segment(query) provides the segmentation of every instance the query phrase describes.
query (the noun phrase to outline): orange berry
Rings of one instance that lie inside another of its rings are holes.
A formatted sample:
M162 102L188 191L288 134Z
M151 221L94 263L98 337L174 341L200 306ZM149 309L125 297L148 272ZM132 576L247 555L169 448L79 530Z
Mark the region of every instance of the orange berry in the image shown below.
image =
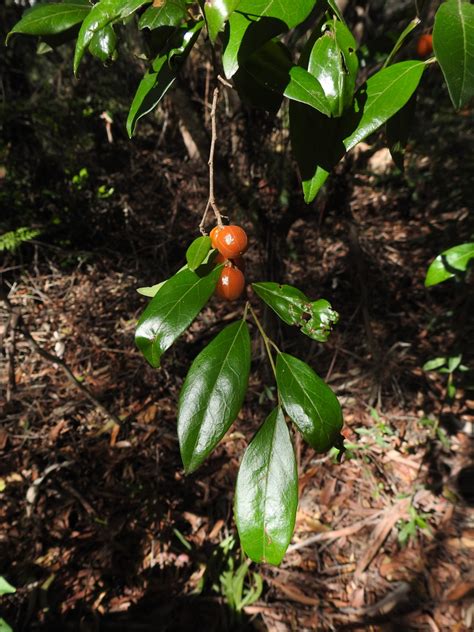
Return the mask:
M216 247L223 256L229 259L232 259L238 257L246 251L248 242L247 236L245 232L241 227L234 225L230 225L228 226L224 226L217 234L215 240Z
M216 249L217 248L216 243L216 238L222 227L220 226L215 226L210 232L209 237L210 235L212 248Z
M420 58L425 58L429 56L433 51L433 38L431 34L423 34L418 38L417 49L417 53Z
M218 297L231 301L235 300L240 297L244 290L245 286L245 278L242 272L238 268L232 267L225 267L222 271L216 287L216 291L215 292Z

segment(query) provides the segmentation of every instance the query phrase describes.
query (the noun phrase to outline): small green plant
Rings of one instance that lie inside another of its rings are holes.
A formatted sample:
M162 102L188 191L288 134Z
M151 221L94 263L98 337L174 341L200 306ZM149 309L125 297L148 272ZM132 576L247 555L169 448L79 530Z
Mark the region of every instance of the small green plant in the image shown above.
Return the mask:
M41 234L41 230L25 227L21 227L15 230L7 232L0 236L0 251L14 251L22 244L35 238Z
M235 548L236 542L234 536L229 536L220 543L218 557L221 557L221 566L218 579L212 585L212 590L224 597L230 609L238 615L242 612L243 608L252 604L260 598L263 588L263 581L260 574L249 570L250 560L243 560L241 555L235 552Z
M423 365L423 370L427 372L435 371L441 374L448 374L446 389L446 393L449 399L454 399L457 388L455 377L456 372L468 372L470 368L462 364L462 353L455 356L438 357L430 360Z
M420 419L420 424L425 427L432 429L433 437L437 438L445 448L449 449L451 445L449 438L446 432L439 424L439 419L434 419L427 417Z
M89 177L89 173L87 168L83 166L78 173L73 176L71 182L74 188L78 190L82 190L85 186L87 182Z
M12 594L16 593L16 588L9 583L3 576L0 576L0 597L7 594ZM12 628L8 624L4 619L0 617L0 632L13 632Z
M408 520L400 520L397 525L398 531L398 540L401 545L404 546L408 544L410 540L416 538L419 531L425 531L430 532L429 526L427 520L429 518L429 514L417 511L417 509L411 504L409 508L409 516Z

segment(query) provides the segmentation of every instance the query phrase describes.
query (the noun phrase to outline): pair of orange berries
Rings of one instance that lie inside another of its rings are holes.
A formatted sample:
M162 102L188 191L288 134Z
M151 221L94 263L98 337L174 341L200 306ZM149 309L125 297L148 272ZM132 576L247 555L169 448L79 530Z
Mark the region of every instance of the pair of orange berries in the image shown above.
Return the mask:
M246 233L240 226L232 225L227 226L216 226L210 231L211 244L213 248L217 249L219 253L215 259L215 263L225 263L216 287L216 295L230 301L235 300L240 297L245 287L245 278L243 273L245 270L245 263L241 255L247 250L248 242Z

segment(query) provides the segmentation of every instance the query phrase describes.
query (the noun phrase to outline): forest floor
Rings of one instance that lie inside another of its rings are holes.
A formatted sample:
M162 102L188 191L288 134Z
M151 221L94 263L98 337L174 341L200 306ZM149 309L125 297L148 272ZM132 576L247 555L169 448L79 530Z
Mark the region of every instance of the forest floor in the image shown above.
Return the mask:
M17 590L1 598L2 615L15 630L81 631L268 630L277 632L315 630L470 630L474 624L474 505L472 489L473 445L466 430L474 415L474 399L455 373L456 395L448 399L446 374L422 371L423 364L434 357L463 355L463 363L472 365L472 302L460 284L449 282L427 291L423 285L426 267L437 252L471 237L469 165L469 120L462 121L445 108L429 131L419 136L408 150L406 177L385 161L386 154L369 145L357 160L350 208L360 247L355 264L346 224L334 209L298 220L289 232L285 281L304 289L309 296L327 298L340 313L340 321L327 345L305 342L285 328L286 346L311 364L336 392L344 408L346 451L341 464L297 442L300 477L300 500L294 538L281 567L251 566L243 588L235 580L241 561L232 514L233 489L241 453L272 405L273 393L257 346L247 399L236 423L210 459L194 475L184 477L176 437L176 399L190 361L219 326L240 312L240 305L228 307L213 298L194 325L168 353L159 372L148 367L133 343L134 324L145 302L135 288L161 280L179 263L198 220L206 194L205 173L198 176L186 162L159 190L170 212L141 214L135 200L120 194L130 244L116 244L114 233L103 233L103 246L71 256L71 249L36 241L27 260L11 255L2 270L11 288L9 296L39 346L62 359L111 414L99 409L72 383L61 366L35 352L19 327L13 335L6 310L1 314L5 345L2 370L6 387L0 433L0 571ZM140 172L159 173L164 158L153 149L141 150ZM258 279L264 254L255 239L251 239L247 279ZM185 205L171 203L175 190L188 191ZM157 201L157 193L149 182L140 199ZM261 595L252 600L257 574L264 581ZM120 189L119 175L110 183ZM441 128L445 145L439 149Z

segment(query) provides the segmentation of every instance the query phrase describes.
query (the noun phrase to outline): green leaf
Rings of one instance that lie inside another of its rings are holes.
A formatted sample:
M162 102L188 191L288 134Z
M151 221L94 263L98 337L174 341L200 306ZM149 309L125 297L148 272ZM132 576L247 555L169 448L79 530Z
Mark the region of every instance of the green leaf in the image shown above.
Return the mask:
M433 34L433 45L435 54L443 72L454 107L458 109L469 102L474 96L474 7L471 3L459 0L449 0L441 5L436 13Z
M303 188L304 200L307 204L311 203L316 197L318 193L322 187L325 183L329 175L328 171L318 165L315 174L308 180L304 180L302 184Z
M140 18L138 24L139 29L147 28L151 30L164 26L175 27L179 26L186 17L187 13L187 0L165 0L162 5L158 7L152 6L147 8Z
M474 242L455 246L441 253L431 264L428 269L425 280L425 287L430 287L442 282L455 276L462 272L466 271L470 261L474 258Z
M25 11L21 19L12 29L7 36L6 43L13 34L17 33L41 36L44 35L54 35L65 31L82 22L87 16L91 10L91 5L79 3L63 3L39 4Z
M0 632L13 632L13 630L9 624L2 618L0 616Z
M356 93L354 113L348 112L343 118L343 130L346 129L348 133L343 142L347 152L375 131L404 106L416 90L426 66L424 62L414 61L405 61L390 66L381 70L371 77Z
M189 269L194 270L200 266L206 258L211 248L211 241L210 237L206 236L200 236L194 240L188 248L186 254L186 258Z
M337 117L342 115L343 111L352 104L359 63L356 51L356 42L350 31L343 22L335 18L326 23L324 32L316 41L311 51L309 59L308 70L318 81L322 87L329 105L330 114Z
M283 44L272 41L266 44L248 58L245 64L245 68L251 76L266 88L283 95L292 100L306 104L325 114L330 115L330 107L319 81L302 67L293 65L287 49Z
M234 421L241 407L246 392L250 368L250 338L247 323L242 320L228 326L215 337L211 342L195 359L188 373L180 394L178 418L178 434L182 459L186 472L191 472L198 468L216 446Z
M164 279L166 280L159 282L159 283L149 287L145 287L137 288L137 292L142 295L148 297L153 298L157 293L162 286L166 283L168 279ZM187 263L178 270L176 274L187 268Z
M215 42L220 31L222 31L227 20L239 4L240 0L207 0L204 6L204 10L210 38L213 43Z
M191 323L213 293L223 265L219 265L207 275L202 277L188 269L182 270L168 280L150 302L143 313L138 322L135 337L136 344L152 367L159 367L161 356Z
M322 114L314 109L300 103L292 102L289 107L290 123L290 135L293 153L298 164L302 180L305 202L309 203L314 199L326 180L331 170L343 156L345 152L345 148L342 142L339 131L340 119L331 118Z
M296 3L290 3L279 0L241 0L238 6L238 10L232 13L228 23L229 27L228 40L223 53L222 59L225 75L230 79L237 71L240 64L251 54L267 41L279 34L298 25L307 18L314 6L316 0L300 0Z
M431 371L436 370L444 366L445 366L447 359L446 357L437 357L426 362L423 366L423 370L427 372Z
M315 340L325 342L331 332L332 326L338 322L338 314L331 307L330 303L323 299L313 302L300 290L292 286L279 284L272 282L260 282L251 284L257 295L269 305L285 323L299 327L302 333Z
M247 555L254 561L278 565L282 560L292 536L294 528L298 501L298 478L296 460L289 432L281 408L277 408L268 417L255 436L244 454L237 478L234 513L242 547Z
M112 25L109 24L99 31L95 32L89 45L89 50L92 55L104 62L111 58L116 50L117 38L116 34Z
M180 29L170 38L165 49L154 59L151 69L145 74L138 87L128 114L126 127L130 138L134 133L138 120L155 108L174 82L178 72L193 46L203 25L203 20L194 24L189 28Z
M283 99L283 95L268 89L257 80L248 72L244 62L233 76L233 82L241 100L252 107L263 109L275 114L277 113L281 105Z
M95 33L117 20L124 20L145 4L149 4L152 0L101 0L92 6L92 8L83 22L77 39L74 56L74 72L76 75L81 60Z
M342 411L339 403L334 393L325 383L306 363L288 354L279 353L277 357L276 374L278 388L284 409L295 424L305 440L311 446L318 452L325 452L335 445L339 446L342 440L340 433L343 424Z
M6 594L12 594L16 593L16 588L9 583L3 576L0 576L0 596L2 596Z

